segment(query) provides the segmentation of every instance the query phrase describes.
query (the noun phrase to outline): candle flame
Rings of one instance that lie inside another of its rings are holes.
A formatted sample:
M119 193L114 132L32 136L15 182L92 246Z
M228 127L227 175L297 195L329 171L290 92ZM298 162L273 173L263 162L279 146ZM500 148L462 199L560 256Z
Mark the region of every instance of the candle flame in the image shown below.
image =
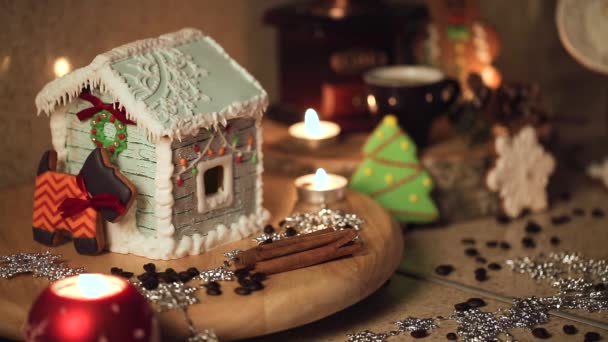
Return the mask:
M322 134L321 124L317 113L314 109L310 108L306 110L304 120L304 129L307 134L314 136L318 136Z
M97 298L116 292L116 286L112 286L103 276L96 274L80 274L78 277L78 287L83 296L90 299Z
M55 60L54 67L54 72L57 78L61 77L65 75L71 71L71 65L68 59L64 57L60 57Z
M318 168L315 174L314 178L314 182L315 188L320 190L327 189L329 185L329 178L327 172L322 168Z

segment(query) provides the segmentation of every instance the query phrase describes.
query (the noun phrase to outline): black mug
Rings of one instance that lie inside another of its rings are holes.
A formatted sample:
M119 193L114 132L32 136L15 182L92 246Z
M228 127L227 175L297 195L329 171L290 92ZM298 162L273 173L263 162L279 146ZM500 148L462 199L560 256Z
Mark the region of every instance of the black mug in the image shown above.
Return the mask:
M443 72L433 67L417 65L396 65L372 69L363 76L367 87L367 102L370 113L375 116L383 116L387 114L393 114L397 116L401 126L414 141L420 149L427 145L429 132L434 119L441 115L446 114L449 108L460 95L461 89L457 80L446 78Z

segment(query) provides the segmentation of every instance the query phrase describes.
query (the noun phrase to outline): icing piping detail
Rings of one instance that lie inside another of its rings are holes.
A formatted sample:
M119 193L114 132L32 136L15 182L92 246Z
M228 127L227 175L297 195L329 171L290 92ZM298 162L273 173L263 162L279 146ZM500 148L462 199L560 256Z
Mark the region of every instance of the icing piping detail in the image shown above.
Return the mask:
M50 117L50 127L52 140L52 144L53 148L57 153L57 157L58 161L57 170L61 172L65 170L65 163L67 155L67 149L66 145L67 137L67 120L66 116L67 106L62 106L52 113Z
M173 186L172 177L174 170L174 166L172 160L172 155L171 140L166 137L159 139L156 145L156 175L155 182L156 188L155 199L155 215L157 219L157 235L165 237L172 237L174 233L174 228L172 224L172 210L174 202L173 193Z

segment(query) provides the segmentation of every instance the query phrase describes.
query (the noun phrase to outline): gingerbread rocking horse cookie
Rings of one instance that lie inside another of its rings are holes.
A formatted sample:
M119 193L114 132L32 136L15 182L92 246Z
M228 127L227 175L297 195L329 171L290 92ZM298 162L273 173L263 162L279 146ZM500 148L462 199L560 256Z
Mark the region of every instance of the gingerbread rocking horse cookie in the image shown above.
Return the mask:
M71 236L74 241L75 249L81 254L99 254L105 247L105 236L103 226L104 221L116 222L120 220L133 204L136 196L135 186L113 165L105 149L97 148L88 156L78 176L56 172L57 156L55 151L47 151L43 156L38 169L34 198L33 221L33 232L34 240L46 245L55 246L62 244Z

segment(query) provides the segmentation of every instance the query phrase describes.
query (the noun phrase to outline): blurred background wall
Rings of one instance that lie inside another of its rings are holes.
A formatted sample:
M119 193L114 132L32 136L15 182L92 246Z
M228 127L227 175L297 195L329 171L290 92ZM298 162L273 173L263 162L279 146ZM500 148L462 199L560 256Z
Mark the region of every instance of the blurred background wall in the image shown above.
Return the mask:
M0 187L31 181L41 153L50 147L50 136L47 118L35 116L34 97L43 85L55 77L53 68L56 60L63 57L75 68L87 65L97 54L133 40L156 36L188 26L199 28L211 35L240 63L259 79L274 100L278 95L275 30L261 23L261 16L268 9L290 0L184 0L178 1L148 0L144 1L126 0L0 0L0 147ZM566 52L559 41L554 19L555 0L504 0L481 2L483 17L496 26L502 37L503 45L502 53L495 64L503 74L504 80L538 81L542 88L547 108L557 116L562 124L561 134L564 140L573 140L580 136L599 137L606 133L608 109L608 77L595 74L578 65Z

